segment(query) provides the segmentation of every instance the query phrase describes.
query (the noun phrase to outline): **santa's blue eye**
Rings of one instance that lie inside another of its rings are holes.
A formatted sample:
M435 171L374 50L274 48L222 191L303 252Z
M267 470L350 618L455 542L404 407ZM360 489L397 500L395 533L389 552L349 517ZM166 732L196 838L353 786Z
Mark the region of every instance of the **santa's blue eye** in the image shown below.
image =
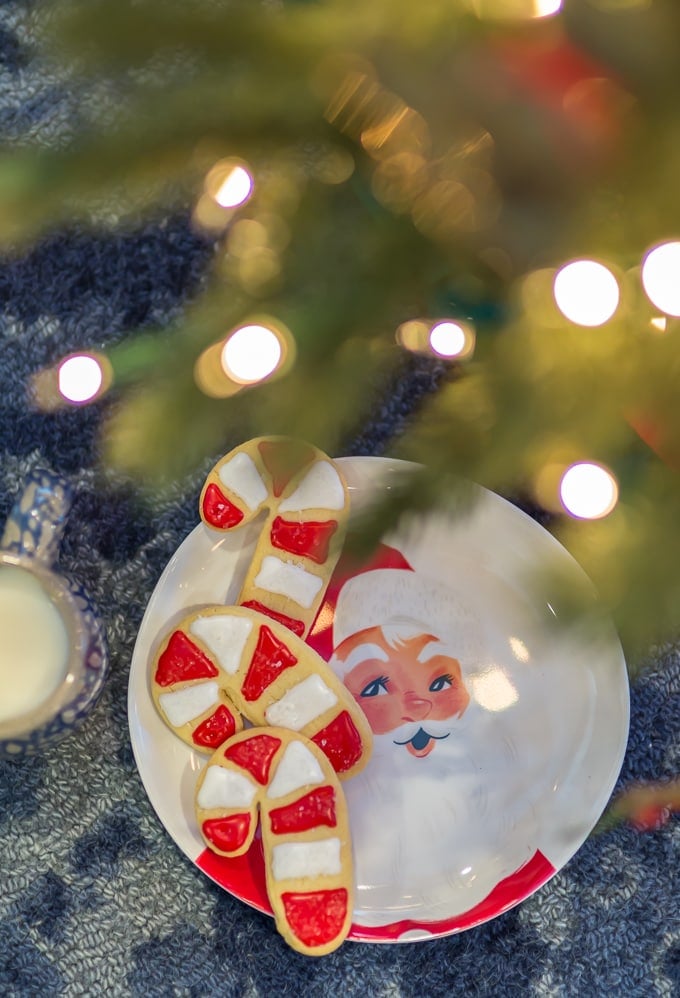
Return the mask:
M373 697L387 693L388 678L384 675L373 680L364 687L361 692L361 697Z
M430 692L441 692L443 689L452 685L452 676L449 674L445 674L438 677L430 683L429 688Z

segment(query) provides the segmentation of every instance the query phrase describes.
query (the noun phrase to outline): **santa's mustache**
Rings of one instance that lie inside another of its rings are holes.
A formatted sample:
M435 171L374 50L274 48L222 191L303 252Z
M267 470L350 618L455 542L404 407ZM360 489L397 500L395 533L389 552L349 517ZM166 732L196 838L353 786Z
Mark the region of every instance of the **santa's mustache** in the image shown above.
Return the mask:
M458 718L448 718L444 720L419 720L406 722L387 733L389 739L397 745L406 744L418 736L421 731L426 733L430 738L441 739L448 738L454 731Z
M417 750L422 750L431 745L436 755L438 746L446 746L449 751L455 742L459 742L461 736L468 725L464 723L462 717L451 717L443 720L430 720L426 719L406 722L386 733L378 735L373 733L374 755L394 758L411 747ZM436 744L432 745L433 739Z

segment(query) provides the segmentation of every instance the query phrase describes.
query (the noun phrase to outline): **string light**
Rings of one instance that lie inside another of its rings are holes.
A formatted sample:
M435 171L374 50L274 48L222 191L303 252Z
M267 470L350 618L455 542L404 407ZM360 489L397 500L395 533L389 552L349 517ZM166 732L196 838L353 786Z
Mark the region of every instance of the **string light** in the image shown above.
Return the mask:
M612 318L618 308L620 297L619 283L613 273L601 263L586 259L572 261L561 268L554 278L553 291L556 304L564 316L576 324L589 327L600 326Z
M110 361L103 355L93 352L69 354L57 364L40 370L32 375L30 381L30 394L32 403L44 412L54 412L69 406L80 406L97 400L109 389L113 381L113 371Z
M199 355L194 366L194 380L200 391L212 398L228 398L273 376L280 377L289 370L294 361L296 352L294 340L289 330L281 323L267 316L258 321L252 321L231 331L227 336L209 346Z
M481 19L498 20L509 20L531 18L538 19L556 15L562 8L564 0L468 0L477 16Z
M226 375L222 363L221 356L224 345L224 340L220 340L207 348L198 356L194 365L193 375L196 385L203 394L211 398L224 399L231 397L243 390L245 386L236 382Z
M60 395L68 402L75 404L82 404L93 400L100 392L104 383L104 370L101 362L94 354L75 354L66 358L60 363L57 373L57 384Z
M436 356L451 360L461 360L470 356L475 348L475 334L473 328L467 323L446 319L433 322L431 320L415 319L403 323L398 327L395 337L399 345L412 352Z
M465 331L460 324L449 321L443 321L434 325L430 331L429 338L430 345L433 351L443 357L453 358L462 354L466 346L466 338Z
M558 13L562 8L563 4L563 0L534 0L534 15L536 18L540 18L552 16Z
M254 179L246 164L234 159L226 159L218 162L208 173L205 180L205 191L210 196L223 208L238 208L251 198L254 187Z
M254 180L248 165L233 158L220 160L210 169L205 178L203 192L196 202L192 214L192 221L198 229L211 233L219 233L224 231L231 221L234 211L246 203L254 192Z
M680 316L680 242L675 241L660 244L648 251L643 261L641 271L641 278L644 289L651 302L664 313L675 317Z
M601 465L590 462L577 462L569 467L562 477L560 485L560 497L565 510L575 518L586 519L599 519L609 514L614 508L618 500L618 484L610 471Z
M273 373L280 364L283 355L282 342L273 328L258 324L250 324L236 329L225 342L221 352L221 363L225 373L235 381L244 384L253 384L263 380Z

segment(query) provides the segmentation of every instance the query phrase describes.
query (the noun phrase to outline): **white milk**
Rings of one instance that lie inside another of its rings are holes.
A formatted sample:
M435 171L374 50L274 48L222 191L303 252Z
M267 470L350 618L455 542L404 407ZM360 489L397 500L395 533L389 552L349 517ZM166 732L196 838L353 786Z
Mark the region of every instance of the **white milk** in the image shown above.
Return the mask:
M0 566L0 723L19 716L37 707L47 699L61 683L67 671L68 653L68 637L65 625L37 579L27 571L17 566Z

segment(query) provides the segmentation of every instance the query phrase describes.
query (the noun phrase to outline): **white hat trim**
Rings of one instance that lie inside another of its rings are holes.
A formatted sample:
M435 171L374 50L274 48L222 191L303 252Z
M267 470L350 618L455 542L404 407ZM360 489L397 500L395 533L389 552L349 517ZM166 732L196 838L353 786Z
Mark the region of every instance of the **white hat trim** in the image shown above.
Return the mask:
M469 668L480 662L484 643L482 627L477 615L462 601L460 597L442 582L409 570L397 569L377 569L353 577L344 584L338 596L333 627L333 647L337 646L348 637L371 627L382 626L395 622L411 621L421 626L423 633L431 633L454 650L461 666Z

